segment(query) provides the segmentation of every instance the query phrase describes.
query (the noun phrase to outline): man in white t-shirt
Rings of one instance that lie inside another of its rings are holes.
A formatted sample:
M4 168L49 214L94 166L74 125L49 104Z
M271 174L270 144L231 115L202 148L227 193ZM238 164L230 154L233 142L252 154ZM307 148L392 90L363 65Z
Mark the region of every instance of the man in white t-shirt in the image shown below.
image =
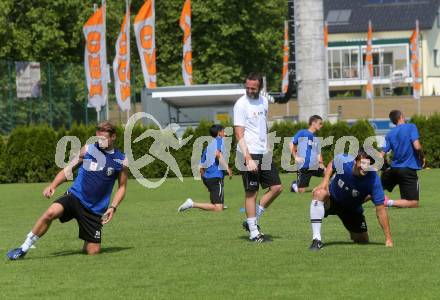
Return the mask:
M234 106L234 126L235 136L238 142L237 149L237 156L244 164L242 171L242 175L245 192L245 206L247 219L243 224L244 229L249 230L250 240L260 243L265 241L264 236L260 231L258 224L259 219L265 210L281 192L282 188L278 170L272 161L266 162L262 157L268 153L267 136L267 125L268 103L267 99L260 95L262 84L262 78L260 74L250 73L246 79L246 94L237 100ZM256 207L256 200L260 184L264 189L269 188L265 194L261 197L258 207Z

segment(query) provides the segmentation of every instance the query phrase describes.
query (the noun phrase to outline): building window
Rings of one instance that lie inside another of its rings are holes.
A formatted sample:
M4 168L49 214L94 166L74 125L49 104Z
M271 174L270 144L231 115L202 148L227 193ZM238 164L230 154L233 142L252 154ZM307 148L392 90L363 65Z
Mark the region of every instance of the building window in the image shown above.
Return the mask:
M433 51L434 61L434 66L438 68L439 67L440 67L439 53L438 49L434 49Z
M346 10L330 10L328 13L327 18L326 20L329 25L339 25L348 24L351 14L352 11L350 9L348 10L344 9Z

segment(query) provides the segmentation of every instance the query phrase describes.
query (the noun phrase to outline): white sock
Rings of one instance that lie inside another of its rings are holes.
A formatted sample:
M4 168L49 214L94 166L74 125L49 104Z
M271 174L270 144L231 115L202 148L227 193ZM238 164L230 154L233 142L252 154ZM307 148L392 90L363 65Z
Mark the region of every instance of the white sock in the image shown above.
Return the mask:
M253 218L247 218L247 222L249 229L250 235L250 239L252 239L256 237L259 233L257 225L257 221L256 217L251 217Z
M321 230L322 220L325 214L324 202L316 200L312 200L310 208L310 216L312 228L313 235L313 239L317 239L321 241Z
M391 199L387 201L387 207L392 207L394 203L394 200L391 200Z
M32 230L27 236L26 240L25 241L21 247L22 251L27 252L31 247L39 238L38 236L32 233Z
M265 208L260 205L258 205L256 212L256 216L257 222L258 222L262 214L264 213L265 209Z

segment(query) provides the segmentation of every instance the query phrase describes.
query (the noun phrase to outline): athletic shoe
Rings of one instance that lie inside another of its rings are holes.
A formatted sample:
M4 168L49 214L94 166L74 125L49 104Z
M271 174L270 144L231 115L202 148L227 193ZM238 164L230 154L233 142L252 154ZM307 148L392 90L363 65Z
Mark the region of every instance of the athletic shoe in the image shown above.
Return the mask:
M23 251L22 248L11 249L7 254L7 256L9 260L18 260L24 258L24 257L26 254L27 253Z
M243 221L242 226L244 230L248 232L250 231L249 228L247 221ZM258 230L260 233L261 234L262 234L260 230L261 230L260 226L258 224L257 226Z
M290 191L294 193L297 193L298 191L297 181L293 181L291 185Z
M321 249L323 247L323 243L319 240L318 239L314 239L312 242L312 243L309 248L309 250L313 251L317 251Z
M182 212L188 209L192 208L193 204L193 200L189 198L178 208L177 212Z
M223 209L228 209L228 207L229 206L225 205L224 204Z
M259 234L255 237L251 239L250 240L256 243L264 243L266 241L264 236L265 235L261 233Z

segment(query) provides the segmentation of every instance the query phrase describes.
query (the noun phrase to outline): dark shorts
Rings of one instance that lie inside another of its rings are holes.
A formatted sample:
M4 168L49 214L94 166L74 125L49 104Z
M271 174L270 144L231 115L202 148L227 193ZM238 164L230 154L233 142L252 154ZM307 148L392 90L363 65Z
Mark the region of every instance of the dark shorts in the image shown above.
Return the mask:
M256 172L241 171L245 191L258 191L260 184L264 190L269 187L277 185L281 185L281 181L280 179L278 169L272 161L268 169L262 168L261 163L263 158L263 154L251 154L252 159L258 162L258 171Z
M222 178L202 178L204 184L207 188L210 193L210 200L212 204L223 204L224 202L224 182Z
M382 185L385 190L392 191L396 185L399 185L400 191L400 195L402 199L411 200L419 200L419 187L417 171L413 169L407 168L390 168L382 172L381 177Z
M366 223L364 214L361 212L352 211L345 209L336 202L333 197L330 196L329 203L330 201L330 206L326 208L325 215L326 218L329 215L337 215L340 219L345 227L349 232L358 233L363 233L368 231L367 225Z
M312 176L319 177L323 177L324 173L324 169L322 168L318 168L317 170L303 169L298 170L297 173L297 184L298 188L303 188L308 187Z
M93 213L84 207L80 202L74 195L70 193L66 193L61 197L54 201L54 203L58 203L62 205L64 209L63 214L59 219L61 223L67 222L73 219L76 219L79 227L79 238L85 241L96 243L101 243L102 227L101 216Z

